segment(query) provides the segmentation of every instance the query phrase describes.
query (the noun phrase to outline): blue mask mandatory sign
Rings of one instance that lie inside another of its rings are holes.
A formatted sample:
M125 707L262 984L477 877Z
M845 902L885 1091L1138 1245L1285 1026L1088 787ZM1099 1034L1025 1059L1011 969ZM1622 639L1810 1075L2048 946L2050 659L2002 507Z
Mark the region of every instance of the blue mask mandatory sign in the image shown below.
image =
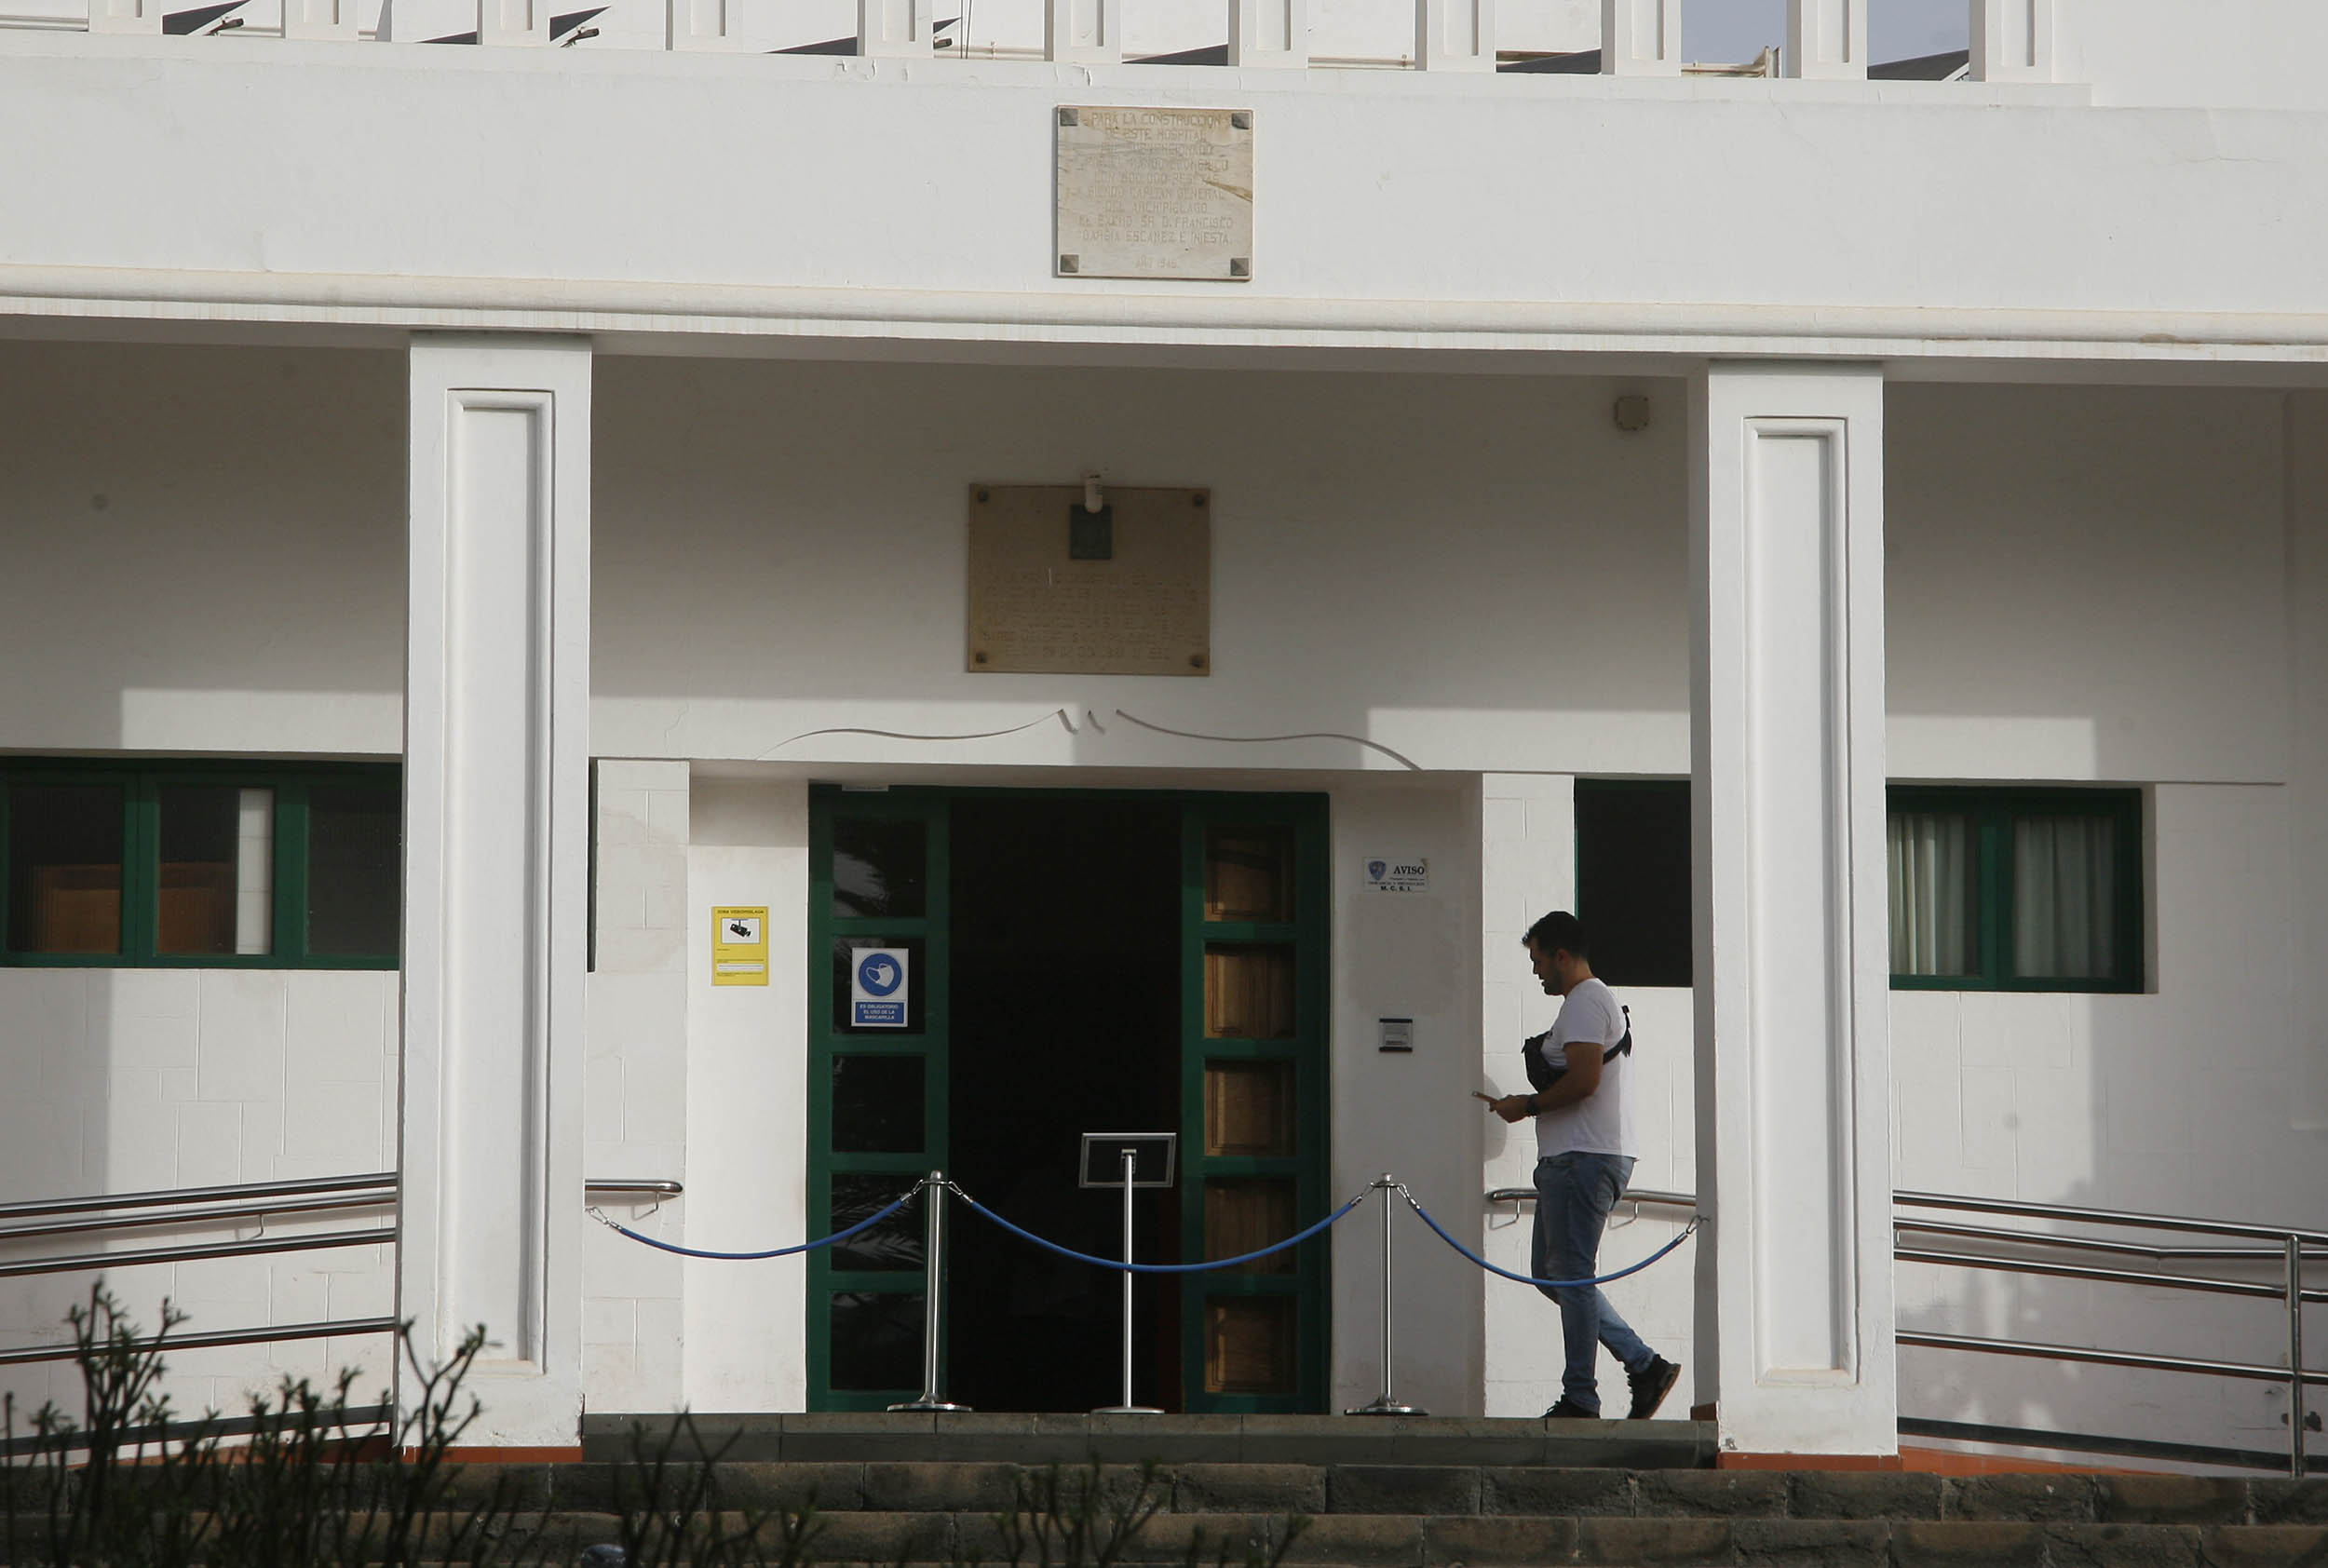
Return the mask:
M909 952L900 948L860 948L852 950L850 1023L855 1028L906 1028L910 993Z

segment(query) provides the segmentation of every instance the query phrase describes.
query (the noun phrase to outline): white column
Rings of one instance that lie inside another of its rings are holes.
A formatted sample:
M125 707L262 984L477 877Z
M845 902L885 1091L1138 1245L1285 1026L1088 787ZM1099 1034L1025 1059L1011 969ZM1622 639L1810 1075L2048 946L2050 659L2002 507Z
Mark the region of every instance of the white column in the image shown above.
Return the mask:
M2293 952L2301 955L2294 973L2298 1078L2291 1088L2294 1123L2315 1131L2328 1129L2328 974L2316 956L2328 952L2328 393L2306 391L2288 394L2285 432L2288 475L2287 615L2293 651L2290 714L2292 767L2290 798L2291 852L2296 904Z
M1122 61L1120 24L1121 0L1045 0L1045 48L1048 61L1085 63L1113 63Z
M284 0L283 36L287 39L353 40L359 35L356 0Z
M2053 0L1970 0L1969 76L1982 81L2051 81L2052 74Z
M511 340L451 335L416 337L410 351L410 458L399 1313L413 1320L418 1355L440 1362L480 1322L493 1341L471 1385L485 1411L464 1442L483 1446L571 1446L578 1441L585 966L586 962L591 348L585 340Z
M930 57L934 52L931 0L857 0L857 49L859 57Z
M1418 70L1493 73L1496 68L1495 0L1415 0L1417 36L1415 60Z
M548 47L551 42L551 0L478 0L478 43L488 46L524 46Z
M160 34L162 23L162 0L89 0L88 30L91 33L107 34Z
M1830 79L1865 78L1867 72L1867 0L1789 0L1782 71L1787 77Z
M1230 0L1227 63L1232 66L1305 68L1309 64L1307 0Z
M1698 1250L1697 1390L1715 1406L1724 1450L1750 1453L1878 1453L1897 1451L1890 1205L1884 732L1883 385L1879 370L1713 365L1692 383L1692 700L1699 1195L1712 1220Z
M1678 75L1683 68L1681 0L1602 0L1602 74L1628 75Z

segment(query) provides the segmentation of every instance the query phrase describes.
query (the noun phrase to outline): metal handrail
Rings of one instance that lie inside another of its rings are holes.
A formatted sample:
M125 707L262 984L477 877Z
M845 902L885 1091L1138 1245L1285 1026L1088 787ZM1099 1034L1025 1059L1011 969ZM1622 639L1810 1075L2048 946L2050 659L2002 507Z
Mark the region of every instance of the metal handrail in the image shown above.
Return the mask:
M394 1172L384 1176L339 1177L132 1194L0 1205L0 1219L61 1214L86 1214L93 1217L0 1228L0 1246L37 1237L155 1227L190 1228L215 1223L395 1205L398 1200ZM627 1196L662 1200L684 1196L684 1183L670 1179L614 1179L586 1182L586 1196ZM175 1206L231 1197L263 1199L282 1196L284 1202L241 1202L225 1207L187 1211ZM142 1210L145 1212L106 1213L112 1209ZM297 1195L318 1192L326 1196L303 1197Z
M302 1250L396 1243L396 1231L383 1226L358 1231L304 1234L130 1250L29 1258L0 1262L0 1277L102 1270L142 1264L203 1261Z
M396 1187L398 1177L395 1171L358 1175L300 1179L264 1183L193 1187L59 1199L46 1199L0 1204L0 1221L124 1209L187 1206L210 1202L242 1200Z
M2328 1290L2306 1288L2304 1269L2328 1244L2328 1232L2124 1210L1896 1190L1894 1203L1914 1208L2269 1241L2272 1248L2173 1248L1894 1217L1894 1261L2277 1300L2285 1305L2288 1358L2285 1367L2050 1345L2033 1342L1894 1329L1896 1345L2104 1364L2285 1383L2290 1393L2288 1473L2298 1478L2307 1473L2305 1388L2328 1385L2328 1374L2305 1368L2302 1306L2328 1301ZM2280 1285L2189 1274L2169 1274L1978 1252L1899 1245L1902 1233L2121 1256L2141 1256L2161 1263L2280 1261L2283 1274ZM1627 1193L1627 1199L1696 1208L1691 1195ZM1534 1189L1508 1187L1489 1191L1488 1201L1516 1203L1535 1198Z
M140 1341L140 1348L201 1348L290 1340L363 1335L396 1331L400 1324L393 1316L354 1319L169 1335L156 1341ZM72 1358L81 1352L77 1344L29 1347L0 1351L0 1367Z
M1658 1190L1628 1188L1620 1196L1619 1202L1689 1209L1694 1210L1697 1205L1696 1195ZM1506 1202L1533 1201L1537 1196L1535 1187L1504 1187L1491 1190L1485 1194L1486 1200L1492 1202Z

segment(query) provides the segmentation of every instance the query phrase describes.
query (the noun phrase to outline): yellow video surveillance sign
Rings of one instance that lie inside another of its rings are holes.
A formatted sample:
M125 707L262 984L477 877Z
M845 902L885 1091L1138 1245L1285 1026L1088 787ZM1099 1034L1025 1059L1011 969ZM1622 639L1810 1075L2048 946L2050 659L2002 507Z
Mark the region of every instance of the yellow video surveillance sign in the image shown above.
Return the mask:
M765 986L768 982L767 907L715 907L712 983L717 986L733 985Z

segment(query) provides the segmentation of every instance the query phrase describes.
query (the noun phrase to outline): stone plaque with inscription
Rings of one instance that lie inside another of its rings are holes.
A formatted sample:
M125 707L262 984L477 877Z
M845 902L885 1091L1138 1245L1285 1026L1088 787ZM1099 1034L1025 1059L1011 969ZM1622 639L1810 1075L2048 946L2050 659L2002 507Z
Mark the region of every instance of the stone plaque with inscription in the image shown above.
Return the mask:
M1100 514L1082 511L1082 487L979 485L969 493L967 667L970 671L1204 676L1210 673L1210 494L1203 489L1107 488Z
M1252 111L1071 106L1058 108L1056 136L1056 271L1059 276L1242 281L1251 278L1253 174Z

